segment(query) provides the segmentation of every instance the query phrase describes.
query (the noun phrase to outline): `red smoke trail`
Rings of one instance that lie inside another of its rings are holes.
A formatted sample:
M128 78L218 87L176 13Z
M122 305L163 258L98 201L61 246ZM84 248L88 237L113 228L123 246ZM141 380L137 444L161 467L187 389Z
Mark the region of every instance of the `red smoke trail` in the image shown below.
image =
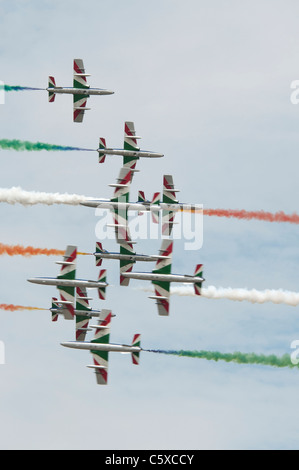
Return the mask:
M294 224L299 224L299 215L295 213L288 215L281 211L274 213L266 212L261 210L259 211L233 210L227 209L204 209L204 215L213 216L250 220L254 219L263 221L274 222L286 222Z
M0 304L0 309L3 310L10 311L27 310L48 310L44 308L32 307L28 306L24 306L9 304Z
M54 255L59 256L63 256L65 252L64 250L52 249L35 248L31 246L24 247L20 245L8 245L0 243L0 255L6 255L13 256L18 255L27 256L44 255L49 256ZM77 255L85 255L89 253L78 252Z

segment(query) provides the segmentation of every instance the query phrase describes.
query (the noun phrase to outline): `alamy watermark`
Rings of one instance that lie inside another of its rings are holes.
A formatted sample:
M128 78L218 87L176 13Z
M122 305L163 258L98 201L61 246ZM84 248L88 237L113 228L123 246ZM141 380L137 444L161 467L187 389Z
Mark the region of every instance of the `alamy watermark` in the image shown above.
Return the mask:
M145 209L138 212L127 211L126 206L118 206L117 211L99 207L95 211L95 215L99 219L95 227L95 232L96 238L102 241L115 239L116 230L118 230L118 242L122 235L124 239L127 233L132 241L151 239L150 240L169 238L183 240L185 241L184 246L184 250L199 250L203 244L203 205L186 205L182 208L176 208L172 211L164 210L159 210L153 205L149 206Z

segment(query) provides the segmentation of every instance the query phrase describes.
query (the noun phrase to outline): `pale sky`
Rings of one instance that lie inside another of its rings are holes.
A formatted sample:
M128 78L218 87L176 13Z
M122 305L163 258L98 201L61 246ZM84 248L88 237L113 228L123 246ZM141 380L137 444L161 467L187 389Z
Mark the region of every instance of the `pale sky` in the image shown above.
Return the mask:
M54 75L57 85L72 86L72 59L83 58L91 86L115 90L114 96L91 97L83 124L72 123L72 97L58 95L54 103L49 103L46 91L6 93L4 105L0 105L1 139L17 139L97 149L99 137L105 137L109 147L122 147L124 120L133 120L142 148L164 153L164 159L139 161L130 196L135 201L141 188L149 197L161 188L163 174L172 174L182 202L196 203L213 208L298 212L298 183L299 105L291 104L291 81L299 79L299 58L298 3L294 1L220 1L132 0L42 1L0 1L1 46L1 81L11 85L46 87L48 75ZM142 353L139 367L132 366L129 355L110 354L109 386L98 387L91 370L84 367L92 361L87 351L66 350L59 343L73 339L74 323L61 320L52 324L50 311L8 313L0 311L0 339L5 345L6 365L0 365L0 449L298 449L299 427L297 399L299 376L297 370L209 362L202 360ZM139 288L145 284L132 281L130 288L118 287L118 262L104 262L108 277L107 301L101 303L92 290L93 308L111 308L116 315L112 322L111 342L130 343L134 333L140 333L143 348L237 351L280 355L291 352L290 343L299 338L298 307L173 296L169 318L158 317L154 302ZM205 286L298 290L298 225L242 221L205 217L203 246L198 252L184 251L183 240L174 245L173 272L192 274L197 263L204 263ZM96 152L17 152L1 150L0 188L19 186L27 190L74 193L109 198L122 162L118 156L99 166ZM2 231L0 242L63 249L68 244L77 244L79 251L94 251L96 218L93 208L64 206L16 206L0 204ZM27 283L27 277L57 275L56 257L0 257L2 282L0 302L48 308L56 289ZM99 274L92 257L79 257L77 277L93 279ZM158 240L142 240L137 246L139 251L150 254L160 249ZM108 249L118 249L113 240L103 244Z

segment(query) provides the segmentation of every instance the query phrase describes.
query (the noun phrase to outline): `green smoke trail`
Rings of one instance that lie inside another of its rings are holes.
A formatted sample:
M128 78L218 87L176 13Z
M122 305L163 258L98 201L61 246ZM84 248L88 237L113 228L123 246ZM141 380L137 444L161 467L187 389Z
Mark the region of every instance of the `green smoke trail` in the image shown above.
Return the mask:
M0 90L4 90L6 92L15 91L32 90L46 90L43 88L30 87L18 86L12 86L4 84L0 84Z
M294 364L291 362L290 355L286 354L280 357L273 355L265 356L267 355L259 355L252 353L243 353L239 352L229 353L221 353L216 351L212 351L172 350L145 350L150 352L180 356L210 360L217 361L221 360L227 362L232 362L240 364L252 364L265 365L280 368L286 367L291 368L299 368L299 364Z
M5 150L28 151L40 151L44 150L51 151L71 151L75 150L86 151L93 151L93 149L88 149L76 147L56 145L45 143L38 142L34 143L28 141L12 140L6 139L2 139L0 142L0 148Z

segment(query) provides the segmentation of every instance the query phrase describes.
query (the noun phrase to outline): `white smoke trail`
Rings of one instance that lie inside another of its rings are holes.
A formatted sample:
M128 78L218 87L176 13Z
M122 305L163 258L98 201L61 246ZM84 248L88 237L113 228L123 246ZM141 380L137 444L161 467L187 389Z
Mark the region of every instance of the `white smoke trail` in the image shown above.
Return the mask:
M209 286L206 288L202 288L201 294L203 298L216 299L226 299L234 301L245 301L262 304L262 303L271 302L275 304L286 304L291 306L295 306L299 305L299 292L285 291L281 289L276 290L272 289L268 289L261 291L255 289L237 288L218 288L214 286ZM185 286L176 286L171 288L170 292L172 295L187 296L195 296L193 287ZM148 288L142 288L143 291L152 292L152 290Z
M26 206L30 205L41 204L51 205L54 204L58 204L79 205L80 203L85 201L87 197L82 195L72 194L48 193L44 192L28 191L23 190L19 187L13 187L8 189L0 188L0 202L6 202L4 203L14 204L18 203Z

